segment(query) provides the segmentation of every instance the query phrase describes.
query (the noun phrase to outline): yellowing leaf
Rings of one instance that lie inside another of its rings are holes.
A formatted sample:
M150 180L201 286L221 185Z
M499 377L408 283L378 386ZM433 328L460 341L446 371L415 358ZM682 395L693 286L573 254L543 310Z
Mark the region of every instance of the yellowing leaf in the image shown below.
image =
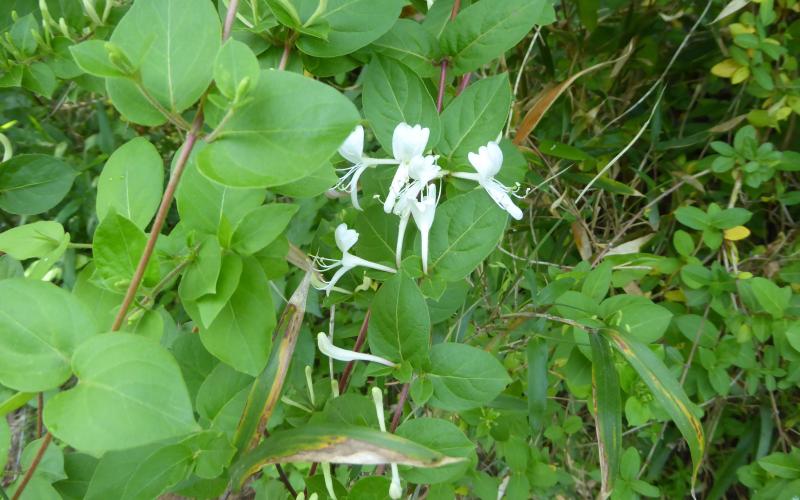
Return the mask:
M711 72L713 75L718 76L724 78L731 78L736 71L742 67L736 62L732 59L726 59L719 63L718 63L712 67Z
M747 26L743 24L739 23L732 23L729 27L732 36L735 36L743 34L750 34L755 33L755 28L751 26Z
M731 228L724 231L724 238L729 241L737 241L742 240L748 237L751 233L747 227L743 226L737 226L732 228Z
M736 70L731 77L731 84L738 84L748 79L750 75L749 67L743 66Z
M686 298L684 294L681 290L672 290L664 292L664 298L671 302L685 302Z

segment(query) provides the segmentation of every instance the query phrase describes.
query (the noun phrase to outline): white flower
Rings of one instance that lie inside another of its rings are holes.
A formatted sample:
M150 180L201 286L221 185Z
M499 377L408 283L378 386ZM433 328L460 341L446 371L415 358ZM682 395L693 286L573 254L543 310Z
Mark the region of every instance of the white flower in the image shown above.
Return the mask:
M342 176L335 187L351 194L352 203L356 209L361 210L357 195L358 187L358 182L361 176L366 169L379 165L393 165L398 163L398 160L382 159L374 159L364 155L364 130L362 126L358 125L338 150L340 155L351 163L351 166L340 170L345 172Z
M371 391L376 410L379 426L382 432L387 432L385 422L385 418L383 406L383 397L381 389L377 387L373 387ZM402 490L398 468L395 463L390 463L391 475L392 476L389 491L389 495L391 499L396 500L402 497Z
M423 154L429 138L430 133L430 129L423 127L419 124L411 126L406 123L400 123L395 128L392 141L393 155L396 160L402 163L408 163L414 158Z
M427 275L428 269L428 251L429 233L433 223L434 219L437 202L438 202L436 184L428 184L426 193L423 194L421 202L415 199L410 202L409 207L412 215L421 235L421 246L423 273Z
M400 123L395 128L392 141L392 154L399 165L390 186L389 192L384 203L384 209L386 213L391 213L401 193L409 180L410 170L412 162L423 155L430 135L430 129L417 125L412 126L405 123Z
M362 361L373 362L392 367L397 367L396 363L377 356L344 349L336 347L325 333L319 332L317 339L317 345L320 352L330 358L341 361Z
M345 273L354 268L360 266L391 273L396 273L395 269L352 255L349 251L358 241L359 235L357 231L348 228L346 224L342 223L335 229L335 237L336 245L342 253L342 258L338 260L326 258L316 257L315 260L319 267L317 271L322 272L338 268L329 282L325 283L321 290L325 290L328 296L335 285Z
M520 220L523 215L521 209L514 204L510 196L517 190L505 186L495 179L495 175L499 172L503 162L503 153L496 142L491 141L485 146L481 146L477 154L470 152L467 157L477 173L451 172L454 177L477 181L487 192L497 205L507 212L516 220Z

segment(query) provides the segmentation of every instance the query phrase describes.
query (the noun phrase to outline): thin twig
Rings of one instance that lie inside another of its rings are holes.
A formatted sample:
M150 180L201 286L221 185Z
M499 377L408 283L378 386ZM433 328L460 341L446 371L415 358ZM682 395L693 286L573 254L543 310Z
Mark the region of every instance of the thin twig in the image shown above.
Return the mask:
M171 177L163 196L147 242L123 301L112 326L111 331L118 331L121 327L143 278L157 241L171 206L175 192L192 150L196 142L203 123L203 112L199 110L182 148Z
M52 439L52 435L48 431L45 435L35 456L19 485L12 498L12 500L17 500L19 499L40 463Z
M224 24L222 39L223 41L227 40L230 36L234 22L236 17L236 13L238 8L238 0L230 0L228 7Z

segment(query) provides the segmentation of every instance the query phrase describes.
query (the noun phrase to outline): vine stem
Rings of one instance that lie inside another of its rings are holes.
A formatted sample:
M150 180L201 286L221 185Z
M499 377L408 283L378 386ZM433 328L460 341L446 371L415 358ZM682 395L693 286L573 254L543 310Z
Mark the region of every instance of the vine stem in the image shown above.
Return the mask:
M224 24L223 33L222 38L223 42L229 38L232 30L233 25L235 20L238 7L239 0L230 0L228 7Z
M29 482L41 461L52 439L52 434L48 432L44 435L43 440L32 462L21 481L19 486L12 497L12 500L18 500Z
M446 58L441 61L441 68L437 101L436 105L437 107L437 112L441 113L443 106L444 93L447 77L447 70L448 62ZM460 8L461 0L455 0L450 15L450 21L453 21L456 17Z
M202 108L197 114L180 152L177 162L161 201L156 217L154 221L145 247L123 301L112 326L111 331L118 331L121 327L143 278L145 271L154 251L156 243L169 211L179 182L193 148L196 142L203 123Z
M183 171L203 125L203 106L204 98L202 98L195 117L182 148L177 162L163 196L146 245L131 282L127 290L121 307L112 326L112 331L118 331L132 303L138 288L143 278L145 270L154 250L155 245L166 218ZM18 500L37 468L42 459L47 448L52 440L52 434L48 431L45 435L38 451L15 493L12 500ZM231 0L228 9L222 39L223 43L229 38L238 5L238 0Z

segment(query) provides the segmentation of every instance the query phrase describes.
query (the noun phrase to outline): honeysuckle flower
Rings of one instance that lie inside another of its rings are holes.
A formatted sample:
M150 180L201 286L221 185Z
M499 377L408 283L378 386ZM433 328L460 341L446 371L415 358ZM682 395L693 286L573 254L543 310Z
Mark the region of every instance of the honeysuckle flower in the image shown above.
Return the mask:
M343 349L335 346L324 332L319 332L317 338L317 345L320 352L328 357L336 360L348 362L353 361L364 361L376 363L391 367L397 367L396 363L381 357L369 354Z
M384 209L386 213L392 212L400 194L408 181L412 161L423 155L430 135L430 129L423 127L419 124L412 126L406 123L400 123L395 128L392 141L392 154L399 165L391 183L388 195L384 203Z
M336 245L342 253L342 259L335 259L316 257L315 261L319 267L316 269L319 273L338 268L331 279L318 289L324 290L328 296L330 292L345 273L354 268L359 266L395 274L396 270L387 266L370 261L351 254L349 251L358 241L359 235L357 231L348 228L346 224L342 223L335 229L335 237Z
M383 405L383 395L381 389L377 387L373 387L371 391L376 410L376 413L379 425L382 432L387 432ZM395 463L390 463L391 475L392 476L389 491L389 495L391 499L396 500L402 497L402 488L400 482L400 477L398 468Z
M495 175L500 171L503 161L503 153L496 142L491 141L485 146L481 146L477 153L469 152L468 157L469 161L475 169L477 173L461 172L451 172L454 177L476 181L482 186L499 207L506 211L516 220L520 220L523 215L521 209L514 204L510 196L515 193L518 187L510 188L504 185L495 179Z
M429 155L415 157L409 162L408 177L411 182L407 182L397 195L397 200L392 210L400 219L396 249L396 264L399 269L401 259L405 232L407 227L408 221L411 215L411 205L417 198L424 187L433 180L442 176L444 172L435 162L439 157Z
M335 187L340 190L350 193L352 202L356 209L362 210L358 199L358 182L361 176L366 169L379 165L393 165L399 163L398 160L388 159L377 159L366 156L363 151L364 147L364 128L359 124L348 137L339 149L339 154L353 165L344 169L339 170L345 172L340 178Z
M420 233L421 239L421 249L423 273L427 275L428 269L428 247L429 233L434 220L436 206L438 202L436 184L429 184L426 191L422 196L421 201L415 199L409 202L409 208Z

